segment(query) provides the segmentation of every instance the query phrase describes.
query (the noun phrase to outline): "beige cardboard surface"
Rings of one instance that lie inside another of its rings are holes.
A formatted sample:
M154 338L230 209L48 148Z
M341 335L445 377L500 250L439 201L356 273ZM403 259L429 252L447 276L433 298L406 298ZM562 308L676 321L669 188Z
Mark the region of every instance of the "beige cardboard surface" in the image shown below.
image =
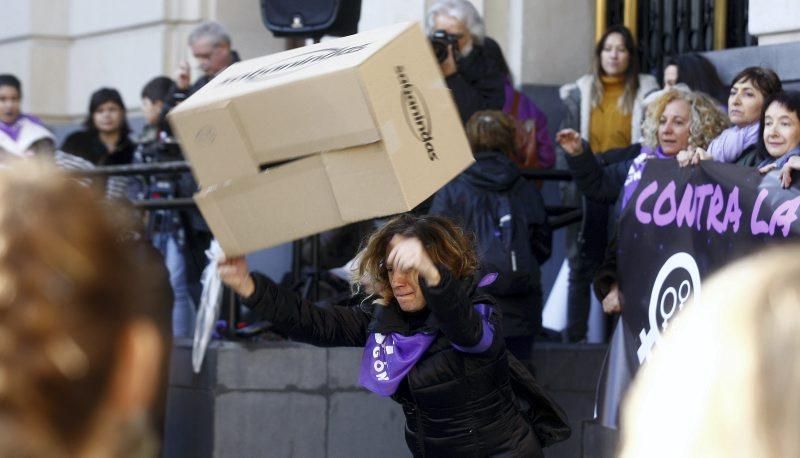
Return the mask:
M392 166L380 143L376 143L343 150L314 155L276 167L260 174L233 181L222 186L213 187L196 195L195 199L226 254L230 256L248 253L264 247L287 242L350 222L408 210Z
M442 79L438 64L432 53L422 53L414 44L426 39L420 30L410 27L404 33L366 61L359 69L363 75L361 79L369 99L392 163L409 207L412 208L428 197L473 162L471 151L449 89Z
M407 28L410 24L399 24L384 28L242 62L232 65L171 112L169 118L201 186L216 184L230 175L214 166L215 162L223 160L239 165L255 159L257 163L269 163L307 155L316 152L375 142L380 136L356 73L356 67ZM215 128L218 135L227 136L219 131L231 124L236 125L236 133L246 139L242 148L234 148L223 152L205 147L202 141L204 133ZM187 121L196 117L199 110L205 113L206 125Z
M221 101L193 111L191 116L181 117L180 132L191 132L191 136L180 135L180 143L190 162L193 171L201 187L218 183L231 179L251 175L259 171L259 163L252 157L246 135L240 130L234 116L221 116L220 112L227 112L230 106L230 101Z
M294 81L273 90L236 99L233 103L239 116L239 125L253 146L252 154L261 163L268 163L325 150L344 148L353 145L371 143L380 139L380 134L375 124L355 69L345 69L339 71L310 77L304 80Z
M231 65L181 105L181 109L191 109L216 101L225 100L241 95L268 90L295 81L300 81L319 75L323 75L346 68L355 68L410 27L417 26L412 23L399 23L393 25L282 52L250 59Z
M225 72L217 78L234 78L230 84L204 88L204 97L191 98L170 116L203 190L194 199L228 256L244 254L361 220L409 211L474 162L459 116L425 36L418 24L404 24L323 43L329 49L345 49L354 43L368 43L363 48L294 70L290 74L262 79L258 69L274 67L244 62L236 72ZM277 159L294 159L259 173L259 165L273 163ZM268 56L268 62L286 62L302 54L293 51L292 57ZM240 75L243 68L255 76L250 80Z
M233 181L225 185L202 191L195 196L195 201L227 256L241 255L260 249L304 237L344 223L338 211L338 205L325 170L321 155L314 155L277 167L274 172L268 171Z
M328 177L338 205L340 215L344 221L352 222L393 213L407 211L408 207L392 165L382 142L326 153L322 155Z

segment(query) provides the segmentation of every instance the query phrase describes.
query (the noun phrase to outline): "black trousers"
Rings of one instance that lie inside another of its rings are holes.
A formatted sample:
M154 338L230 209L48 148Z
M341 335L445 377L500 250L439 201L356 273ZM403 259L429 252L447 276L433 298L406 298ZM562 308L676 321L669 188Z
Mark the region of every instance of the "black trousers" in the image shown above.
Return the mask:
M584 217L580 227L567 233L568 239L575 240L568 248L568 263L570 268L569 279L566 337L570 342L575 342L585 339L588 329L588 322L591 300L591 283L599 267L603 261L608 240L609 214L611 210L610 206L598 203L583 197L581 199Z

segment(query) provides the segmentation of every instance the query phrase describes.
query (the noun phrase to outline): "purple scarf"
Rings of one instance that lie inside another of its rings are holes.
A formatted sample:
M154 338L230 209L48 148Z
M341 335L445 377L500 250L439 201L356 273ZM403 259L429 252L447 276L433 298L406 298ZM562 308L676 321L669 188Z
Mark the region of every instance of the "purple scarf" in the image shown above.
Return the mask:
M432 334L417 333L410 336L406 336L396 333L390 333L386 335L379 333L371 333L368 338L362 358L359 380L360 385L371 391L383 396L389 396L393 394L403 379L432 343L436 335Z
M14 122L10 124L0 121L0 130L4 133L14 141L16 142L24 124L22 120L27 120L36 124L43 126L43 123L37 118L33 116L23 114L17 118Z
M775 168L778 170L782 169L791 157L800 155L800 146L797 146L780 157L776 158L771 157L771 156L764 160L755 167L759 168L775 163Z
M660 159L675 159L663 153L661 146L658 146L655 150L651 147L642 144L640 155L635 158L628 172L623 189L622 204L621 208L624 209L642 177L646 164L647 160L655 158Z
M383 396L389 396L395 393L399 385L406 376L434 341L438 331L431 333L419 332L408 336L393 332L387 334L371 333L368 338L363 353L359 377L359 384L369 390ZM494 335L494 326L488 322L493 308L486 304L474 304L475 309L481 317L483 331L481 339L476 345L469 347L463 347L453 344L451 345L459 351L467 353L480 353L487 350L491 345ZM486 286L495 280L497 275L488 274L479 284L480 287Z
M759 121L743 127L733 126L725 130L710 143L707 151L712 157L714 161L721 162L731 163L738 159L746 148L756 143L758 139L760 125Z

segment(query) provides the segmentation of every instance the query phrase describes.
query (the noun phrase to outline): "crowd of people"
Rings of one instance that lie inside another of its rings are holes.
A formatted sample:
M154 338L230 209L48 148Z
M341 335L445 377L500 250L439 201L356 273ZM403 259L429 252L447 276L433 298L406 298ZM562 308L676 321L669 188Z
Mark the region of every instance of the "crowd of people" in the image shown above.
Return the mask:
M532 151L539 161L522 152L520 115L510 83L508 68L497 43L484 35L483 23L468 2L440 1L430 8L427 31L437 40L444 32L452 37L440 60L443 75L454 96L476 163L438 191L416 215L391 220L371 237L356 259L359 307L316 309L258 273L250 273L244 258L226 259L219 268L223 279L247 304L264 315L289 337L321 346L338 345L365 347L359 379L366 388L399 401L406 415L406 439L412 453L420 456L457 451L493 454L528 448L518 442L520 421L508 419L503 429L473 414L476 427L467 434L478 441L455 445L449 441L467 429L461 427L462 374L453 369L468 370L476 357L497 372L496 351L527 361L541 327L542 299L540 268L549 256L551 240L542 196L534 183L521 177L524 167L548 167L548 142L542 142ZM640 73L634 39L625 27L610 27L596 44L594 71L560 90L567 113L556 138L559 162L573 173L574 183L562 187L563 203L584 208L582 226L568 234L570 277L566 342L586 340L590 284L608 314L621 313L624 293L620 288L616 266L616 232L618 217L638 183L649 160L675 160L685 166L707 159L758 168L761 173L780 168L785 187L800 162L797 93L782 91L780 80L770 68L748 67L734 77L724 106L724 89L712 67L701 55L679 56L665 67L663 88L653 76ZM473 237L474 250L462 245L460 263L442 258L456 242L432 241L445 221L453 221ZM466 284L451 300L466 303L459 318L439 295L455 279ZM493 379L501 384L481 383L480 401L491 405L506 379ZM475 298L475 284L493 299ZM456 363L438 368L443 354ZM442 437L439 424L454 428ZM505 101L498 97L501 81L505 88ZM403 364L390 356L399 349ZM544 445L541 435L533 450ZM504 350L497 349L500 334ZM475 271L465 276L466 266Z
M166 120L166 113L205 84L218 73L240 58L230 47L231 40L228 31L218 22L206 22L197 27L189 37L189 45L203 73L192 85L188 63L180 62L174 79L164 76L155 77L144 85L141 92L141 103L145 124L141 132L132 132L127 117L127 108L119 91L105 86L91 93L86 117L81 129L71 133L57 146L55 136L39 118L21 112L22 84L13 74L0 74L0 149L2 162L38 157L52 161L61 168L72 171L85 171L100 167L183 160L183 156ZM200 293L199 277L207 262L205 252L212 237L210 231L197 210L156 210L149 212L143 234L162 254L170 274L170 281L175 298L172 321L174 336L189 337L194 333L194 316ZM132 178L120 175L93 179L95 185L104 188L106 197L116 200L191 197L198 188L190 174L150 175ZM90 184L91 180L83 179L84 184Z
M672 160L687 168L705 159L756 168L762 174L778 169L783 187L791 186L794 170L800 170L800 92L783 91L780 79L770 68L748 67L732 78L727 95L712 66L699 55L679 56L665 64L662 88L654 76L641 73L634 38L624 26L609 27L597 42L591 72L559 90L566 114L553 143L543 110L516 88L499 44L486 35L483 21L472 3L462 0L440 0L430 5L425 24L430 36L444 46L438 62L463 123L476 162L413 212L382 221L352 254L354 297L347 306L318 307L249 268L245 257L219 260L218 275L257 319L265 319L284 337L316 345L364 347L359 380L366 389L399 402L406 417L405 439L414 456L475 455L542 456L542 448L570 434L559 408L545 397L536 397L531 410L554 413L545 420L520 406L519 397L542 391L528 371L535 340L542 332L542 267L552 252L552 232L539 186L521 175L523 170L560 166L570 170L575 180L560 187L563 204L583 208L582 224L567 229L569 281L566 342L585 342L592 285L607 314L621 313L624 304L616 267L616 222L651 160ZM149 447L152 429L134 427L144 414L150 424L161 421L151 408L163 403L163 354L173 336L192 336L201 269L211 234L197 210L152 210L141 220L97 202L90 188L99 188L110 200L192 196L197 186L190 176L164 173L140 178L69 179L54 172L54 166L73 171L105 166L177 160L184 158L164 115L239 58L223 25L207 21L191 32L188 43L204 74L192 83L189 65L181 62L173 79L161 75L144 84L140 99L146 126L137 136L130 131L125 104L118 90L103 87L92 93L83 127L60 144L40 119L21 112L22 85L14 75L0 74L0 155L11 166L0 170L0 195L13 204L0 207L0 306L0 397L6 400L1 415L0 450L13 454L48 455L113 454L134 437ZM625 441L626 453L637 457L637 440ZM139 233L150 245L126 240L125 233ZM18 437L47 437L29 448ZM161 270L153 268L153 248L162 254ZM67 320L53 318L58 310L67 310ZM786 443L779 449L797 451L797 444ZM13 350L22 344L30 346L24 354Z
M625 148L639 140L644 114L644 97L658 88L656 80L652 75L640 74L638 56L631 33L624 26L614 26L605 32L595 46L592 73L583 76L574 83L563 86L560 90L560 95L567 111L559 130L570 129L578 133L594 152L602 153L616 148ZM564 335L566 342L586 341L587 325L590 309L590 287L593 278L602 261L609 235L609 206L596 200L584 198L574 183L566 183L561 188L562 204L570 206L579 206L583 211L583 218L580 227L571 226L567 230L569 272L567 310L567 323ZM568 155L559 143L559 165L566 168L565 160ZM600 154L601 158L618 160L618 154L608 156Z

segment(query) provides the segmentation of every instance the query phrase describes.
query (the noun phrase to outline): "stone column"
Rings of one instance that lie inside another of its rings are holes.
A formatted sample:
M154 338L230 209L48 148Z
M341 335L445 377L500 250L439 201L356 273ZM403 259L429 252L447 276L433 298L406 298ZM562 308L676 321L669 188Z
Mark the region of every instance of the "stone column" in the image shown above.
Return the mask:
M103 0L50 1L46 0L0 0L0 8L7 19L0 33L0 59L3 63L3 71L17 75L23 83L23 110L40 116L47 122L58 124L78 121L85 117L90 93L103 86L119 89L128 108L134 116L140 106L140 89L150 78L160 75L172 76L179 60L191 58L186 40L192 28L207 18L219 20L230 29L234 46L247 59L286 49L285 40L274 38L261 23L259 4L250 0L142 0L135 2L110 2Z
M796 0L749 0L749 19L748 28L751 35L758 37L758 45L766 45L800 41L800 3Z
M522 0L498 0L483 3L483 11L488 35L495 39L502 48L514 78L515 84L558 85L571 81L590 71L594 41L594 22L595 0L538 0L534 2Z
M12 0L3 0L0 4L5 19L0 30L0 62L2 62L2 73L12 73L20 79L23 93L22 108L23 112L31 112L50 118L63 116L66 107L67 75L70 40L68 33L68 2L50 2L46 0L31 0L23 2Z

